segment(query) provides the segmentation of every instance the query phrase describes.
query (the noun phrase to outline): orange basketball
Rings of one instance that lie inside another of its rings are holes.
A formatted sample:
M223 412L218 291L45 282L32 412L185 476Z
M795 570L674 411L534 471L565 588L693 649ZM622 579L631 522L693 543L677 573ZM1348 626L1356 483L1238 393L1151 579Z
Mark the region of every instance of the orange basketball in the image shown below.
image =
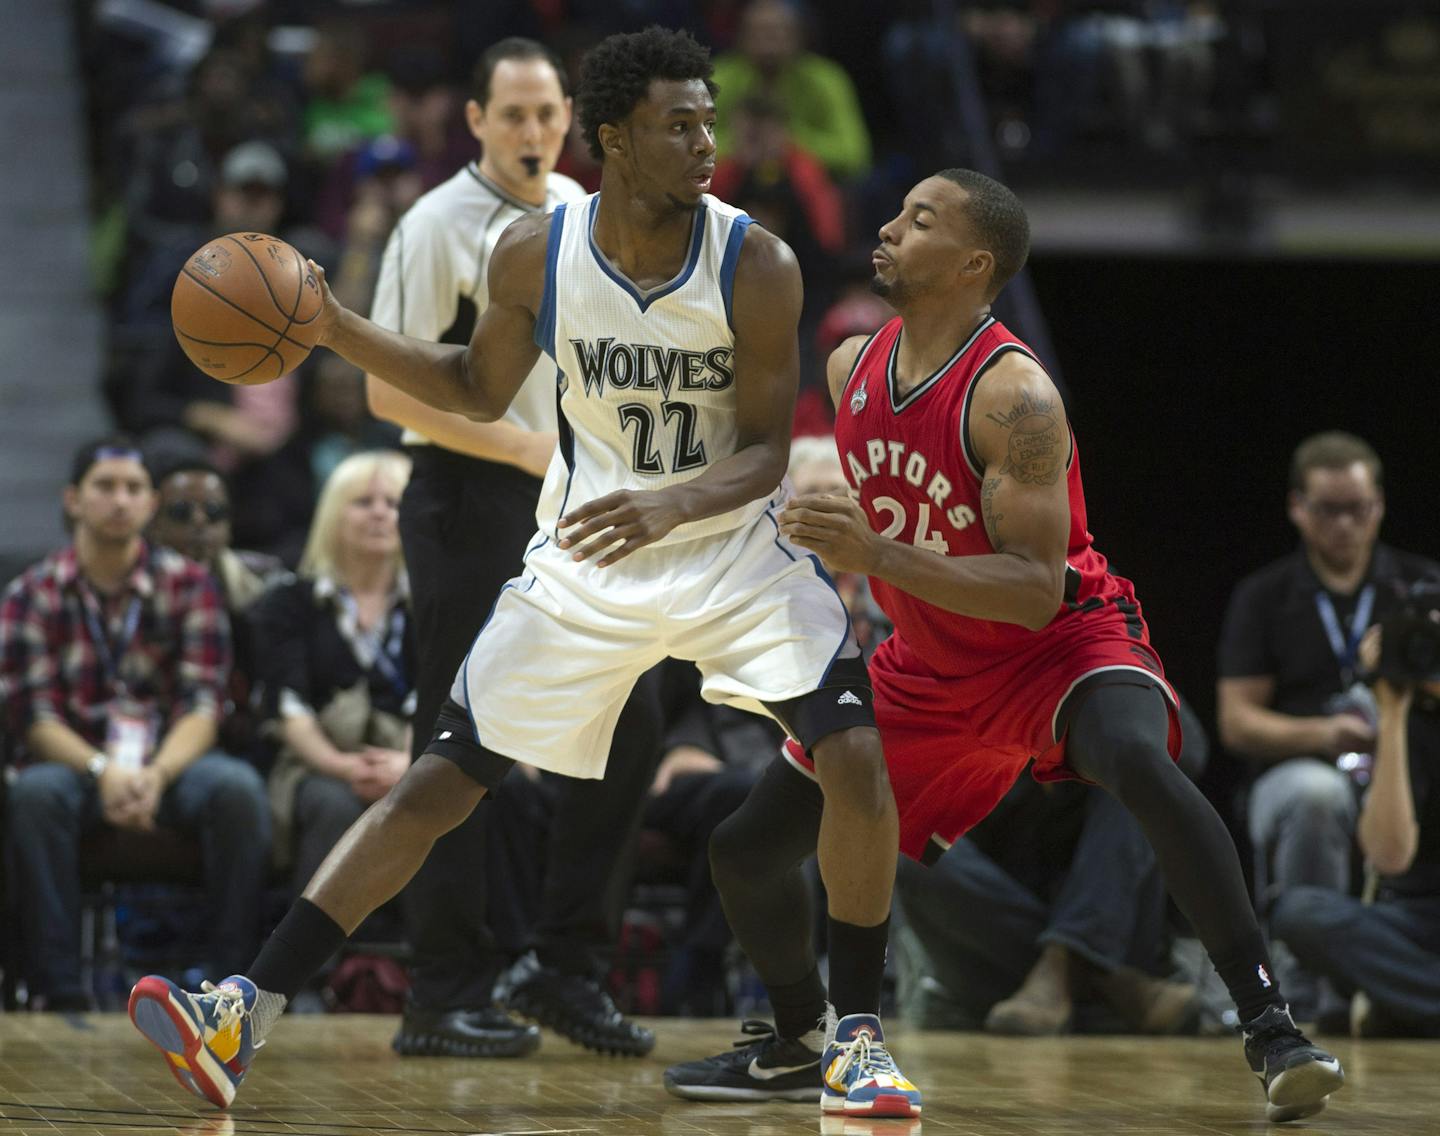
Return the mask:
M187 356L208 375L227 383L249 385L269 382L296 369L309 354L318 333L315 325L323 304L319 282L300 253L284 241L261 233L234 233L213 240L189 257L176 279L171 306L173 332Z

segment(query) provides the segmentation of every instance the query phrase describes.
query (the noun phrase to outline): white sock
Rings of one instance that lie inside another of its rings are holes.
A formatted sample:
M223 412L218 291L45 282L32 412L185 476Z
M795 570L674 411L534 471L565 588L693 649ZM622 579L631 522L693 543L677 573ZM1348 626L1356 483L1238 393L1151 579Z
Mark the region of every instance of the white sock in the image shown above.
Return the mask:
M250 1015L252 1030L252 1040L257 1047L263 1043L265 1037L282 1014L289 1000L285 995L257 988L257 998Z

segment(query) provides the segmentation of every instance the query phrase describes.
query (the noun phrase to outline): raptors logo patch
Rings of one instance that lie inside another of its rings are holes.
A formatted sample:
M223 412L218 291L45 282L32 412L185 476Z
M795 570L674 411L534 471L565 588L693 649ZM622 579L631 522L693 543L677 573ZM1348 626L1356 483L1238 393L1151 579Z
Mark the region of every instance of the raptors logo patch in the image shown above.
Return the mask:
M860 414L866 404L867 398L867 393L863 381L852 395L849 405L852 415Z

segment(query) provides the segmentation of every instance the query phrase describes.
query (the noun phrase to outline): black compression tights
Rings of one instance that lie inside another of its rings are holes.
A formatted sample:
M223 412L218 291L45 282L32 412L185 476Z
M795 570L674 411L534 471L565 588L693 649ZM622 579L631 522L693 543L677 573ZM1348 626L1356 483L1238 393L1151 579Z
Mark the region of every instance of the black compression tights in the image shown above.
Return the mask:
M1259 939L1259 930L1233 842L1215 809L1169 757L1164 743L1168 732L1168 711L1163 695L1154 686L1112 685L1098 687L1086 696L1071 721L1066 760L1074 770L1108 790L1136 817L1154 850L1168 888L1216 963Z
M813 948L813 898L801 866L817 849L824 798L819 786L779 756L762 775L743 804L713 831L710 843L711 873L737 941L768 988L784 987L804 980L817 965Z

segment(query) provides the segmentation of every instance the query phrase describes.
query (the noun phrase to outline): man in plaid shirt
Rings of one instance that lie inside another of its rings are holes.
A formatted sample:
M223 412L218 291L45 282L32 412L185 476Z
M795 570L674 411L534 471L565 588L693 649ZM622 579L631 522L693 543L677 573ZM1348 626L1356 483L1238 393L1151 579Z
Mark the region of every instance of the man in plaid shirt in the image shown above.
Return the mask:
M14 858L32 1004L58 1010L88 1009L91 995L81 987L78 848L82 834L100 824L145 831L161 826L198 835L211 904L212 962L221 970L240 969L258 949L260 899L269 851L269 813L263 782L253 767L215 750L231 656L230 628L216 584L204 568L167 549L147 546L140 536L155 511L156 495L141 454L127 439L111 438L86 445L77 453L63 502L74 540L11 583L0 602L0 701L18 772L10 788L6 829Z

